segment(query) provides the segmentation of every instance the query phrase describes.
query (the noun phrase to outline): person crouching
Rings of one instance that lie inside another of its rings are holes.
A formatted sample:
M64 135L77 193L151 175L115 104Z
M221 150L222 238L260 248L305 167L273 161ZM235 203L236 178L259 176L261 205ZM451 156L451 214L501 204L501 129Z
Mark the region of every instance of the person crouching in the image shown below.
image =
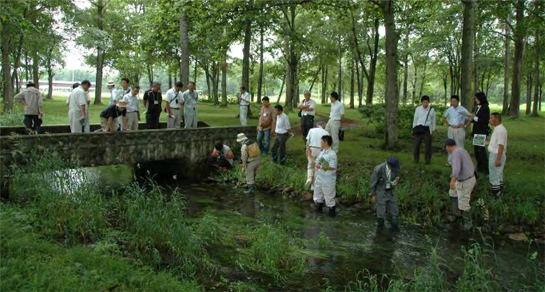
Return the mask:
M318 212L322 212L324 203L329 209L329 216L335 216L336 210L336 204L335 200L336 192L336 184L337 156L331 147L333 142L331 136L327 135L321 138L321 147L322 149L318 157L314 158L312 154L308 154L308 158L315 164L316 174L314 185L314 191L313 198Z
M119 100L116 105L115 103L109 106L104 110L100 113L101 125L103 132L112 132L117 131L119 124L118 126L117 118L121 116L123 120L123 125L128 125L127 117L126 112L127 104L125 100ZM127 130L126 128L122 130Z

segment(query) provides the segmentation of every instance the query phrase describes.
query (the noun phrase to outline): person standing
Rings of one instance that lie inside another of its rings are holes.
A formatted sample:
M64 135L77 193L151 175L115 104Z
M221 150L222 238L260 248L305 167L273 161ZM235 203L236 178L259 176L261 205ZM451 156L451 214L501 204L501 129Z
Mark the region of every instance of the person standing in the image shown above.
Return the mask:
M124 96L131 93L130 82L128 78L124 77L123 79L122 77L120 84L121 84L121 88L116 90L116 98L115 103L116 103L120 100L124 99ZM119 129L123 129L128 128L123 126L123 119L118 119L119 127Z
M322 148L322 137L326 136L330 136L328 132L324 129L325 125L325 121L319 120L321 121L316 122L316 127L309 130L309 131L306 137L306 154L308 159L307 172L307 179L305 184L305 188L309 188L314 189L315 171L315 160L321 152Z
M283 112L283 107L278 104L274 106L276 114L275 138L274 143L271 150L273 162L282 165L284 165L286 161L286 143L289 137L289 131L291 127L288 116Z
M488 136L490 130L489 125L490 115L490 111L487 100L486 95L482 92L477 92L475 95L475 102L478 106L474 115L470 114L469 117L470 119L468 125L473 123L472 134L475 135L483 135ZM484 145L474 145L474 153L477 163L477 171L483 174L487 175L489 174L488 159Z
M174 87L168 90L166 94L166 108L168 116L167 119L167 128L176 128L176 129L180 128L181 119L180 112L182 94L181 91L183 86L183 82L176 82Z
M501 115L498 113L492 113L490 117L490 123L494 128L488 147L489 155L489 178L493 195L497 198L499 198L504 187L503 172L506 162L507 138L507 130L503 125Z
M105 132L113 132L117 131L119 125L117 121L118 117L121 117L124 121L123 125L128 125L127 117L126 112L127 104L125 100L121 100L114 104L109 106L101 112L100 117L102 130ZM125 131L128 129L122 129Z
M339 131L340 129L342 116L344 115L344 107L342 103L338 101L339 96L337 92L333 91L330 95L331 106L331 110L328 122L325 129L331 136L333 141L332 148L337 154L339 150Z
M467 127L466 122L467 117L469 113L463 106L459 105L459 97L456 95L451 95L451 106L447 110L444 115L443 119L445 124L448 128L448 138L456 141L456 145L462 149L464 149L465 135L466 135L465 128ZM451 153L448 156L448 165L450 165Z
M398 201L393 189L399 184L399 179L400 165L398 159L393 156L389 156L386 162L380 164L375 167L371 179L371 191L370 195L376 203L377 228L380 229L384 228L386 213L387 208L391 218L391 230L398 230L399 216Z
M449 194L454 215L463 219L463 229L467 231L473 228L470 210L471 209L470 205L471 193L476 184L475 171L473 162L468 152L464 149L458 146L456 140L448 138L445 142L446 151L451 155L451 166L452 170L450 184Z
M138 130L139 123L140 117L140 101L138 97L139 92L140 88L138 85L134 85L130 93L125 95L123 99L127 105L127 124L126 129L130 131L134 131Z
M248 92L246 91L246 87L242 86L240 89L241 96L238 99L240 107L240 121L242 126L247 126L247 121L248 109L250 105L250 96Z
M14 96L14 101L24 104L24 124L28 132L39 132L40 128L40 120L44 113L42 112L43 100L40 91L36 88L34 82L28 82L26 86L26 90L19 93Z
M110 105L115 104L117 101L117 92L115 89L115 83L112 81L108 81L107 83L107 87L110 92L109 106Z
M259 119L257 127L258 134L257 137L257 142L259 146L262 155L267 156L269 151L271 135L275 134L274 133L275 128L275 109L270 105L270 101L268 95L262 98L263 105L260 111L259 115Z
M246 182L249 190L245 193L251 194L255 193L256 189L255 184L255 179L256 173L260 163L259 156L260 158L260 152L259 147L257 143L247 138L244 133L237 134L237 142L241 144L241 153L242 167L241 171L245 174Z
M157 81L154 81L151 88L145 92L143 97L144 105L146 112L146 119L147 129L159 129L159 118L162 110L161 106L162 100L162 96L160 91L161 83Z
M192 80L188 84L188 88L182 95L182 102L184 105L184 116L185 128L196 128L198 125L198 109L197 104L198 98L198 94L195 90L195 84Z
M322 212L323 206L325 200L325 204L329 209L329 216L335 216L336 212L336 204L335 200L336 192L336 181L338 162L336 153L331 149L332 139L328 134L320 138L322 151L321 150L319 155L315 158L310 154L307 155L308 159L314 163L316 171L316 177L314 187L313 199L315 203L318 212Z
M90 89L91 83L87 80L83 80L78 88L73 89L69 97L69 121L71 133L82 133L87 119L87 99L85 93Z
M311 91L304 91L304 98L299 105L298 108L300 110L302 134L306 144L306 138L310 129L313 128L314 122L316 103L315 101L311 99Z
M86 103L85 114L85 122L83 132L88 133L90 133L90 125L89 110L91 98L90 97L90 89L87 89L85 92Z
M429 96L425 95L421 99L422 105L416 108L413 119L413 127L412 129L414 141L414 145L413 158L415 163L419 163L420 155L420 147L423 140L425 144L425 164L431 164L432 148L432 140L433 134L436 128L436 122L435 111L429 104L430 100Z

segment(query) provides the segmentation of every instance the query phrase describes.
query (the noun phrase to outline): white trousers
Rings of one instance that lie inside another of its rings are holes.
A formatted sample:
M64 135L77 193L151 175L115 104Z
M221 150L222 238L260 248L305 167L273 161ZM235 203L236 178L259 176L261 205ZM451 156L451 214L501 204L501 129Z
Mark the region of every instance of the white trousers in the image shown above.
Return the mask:
M325 204L327 207L331 207L335 206L336 187L335 189L336 182L332 183L322 183L318 181L315 181L314 186L313 200L317 203L323 203L325 199Z
M171 112L173 117L168 116L167 119L167 128L176 128L176 129L180 128L180 109L171 109Z
M138 117L138 113L136 112L129 112L131 113L127 113L128 119L128 125L127 127L129 131L134 131L138 130L138 121L139 123Z
M71 129L71 133L82 133L83 131L83 126L82 126L80 121L83 117L81 111L69 111L68 115L69 119L70 129Z
M185 127L183 128L196 128L197 126L197 111L195 110L191 111L191 110L186 111L185 109L184 111L184 117Z
M248 106L240 106L240 122L242 126L247 126L247 122Z
M341 123L339 122L341 121L337 121L330 119L329 120L325 129L331 135L332 139L332 143L331 148L335 151L333 152L338 153L339 149L339 136L338 136Z

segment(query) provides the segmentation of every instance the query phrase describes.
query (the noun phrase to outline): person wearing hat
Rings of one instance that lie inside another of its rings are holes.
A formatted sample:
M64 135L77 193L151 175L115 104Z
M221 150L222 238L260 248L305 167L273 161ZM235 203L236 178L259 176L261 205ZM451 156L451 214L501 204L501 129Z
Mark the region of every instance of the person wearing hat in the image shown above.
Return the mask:
M309 130L306 139L306 152L308 160L307 171L307 179L305 184L305 188L309 188L313 189L316 171L315 168L315 160L321 152L322 148L322 137L330 135L324 128L326 123L322 120L316 121L316 127Z
M451 158L451 166L452 170L450 184L449 195L451 199L451 205L454 215L459 219L461 216L463 220L463 229L467 231L473 228L470 210L470 205L471 193L476 184L475 169L473 162L468 152L464 149L458 146L454 139L447 139L445 142L445 147Z
M87 124L89 119L87 114L88 110L88 105L86 93L90 89L91 85L90 81L84 79L77 88L73 89L70 95L68 100L69 106L69 121L71 133L82 133L86 124Z
M120 115L123 120L123 125L128 125L127 116L127 104L125 100L118 100L117 104L113 104L109 106L101 112L100 117L102 130L105 132L112 132L116 131L118 127L117 119ZM128 129L122 129L126 131Z
M248 187L248 191L246 193L252 194L256 191L255 182L255 178L257 169L260 163L259 156L260 158L260 152L259 147L257 143L247 138L244 133L237 134L237 142L241 144L241 151L242 171L245 175L246 181Z
M398 230L398 225L399 211L397 202L397 198L394 192L394 188L399 184L399 179L400 165L398 159L393 156L389 156L386 162L380 164L375 167L371 179L371 191L370 195L376 204L377 228L381 229L385 226L386 208L391 215L391 230Z
M337 154L332 150L331 146L333 142L332 137L328 135L324 135L320 140L322 150L316 159L310 155L307 156L314 164L316 171L316 177L314 187L313 199L315 203L318 212L322 212L324 201L329 210L329 216L335 216L336 210L336 204L335 200L336 192L337 158Z
M257 142L260 148L261 154L267 156L270 148L270 143L271 137L274 133L275 127L275 122L276 116L275 109L270 105L270 101L268 96L264 96L262 100L263 105L259 113L259 119L257 127L258 134L257 135Z
M115 83L112 81L108 81L107 83L107 87L110 92L110 96L109 105L115 104L117 101L117 92L115 89Z
M26 86L26 90L21 92L14 96L14 101L24 104L24 124L28 131L34 131L38 132L40 129L40 121L43 114L42 108L43 104L43 100L40 92L35 86L33 82L28 82Z

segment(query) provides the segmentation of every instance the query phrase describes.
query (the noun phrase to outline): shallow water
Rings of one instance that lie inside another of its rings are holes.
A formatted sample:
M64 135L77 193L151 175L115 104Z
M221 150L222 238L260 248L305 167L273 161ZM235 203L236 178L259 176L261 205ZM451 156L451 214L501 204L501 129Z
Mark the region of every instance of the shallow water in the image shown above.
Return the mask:
M191 184L176 182L174 178L162 178L160 184L166 187L177 187L187 202L187 213L191 221L198 222L205 211L223 219L230 224L240 224L241 229L261 221L283 226L294 232L296 236L305 240L305 249L301 252L306 255L310 273L304 277L305 281L277 286L262 277L246 277L245 282L252 282L266 290L303 291L317 291L329 286L337 290L344 290L347 283L355 281L358 273L366 269L372 274L411 278L416 267L428 272L432 265L432 248L435 248L444 265L442 268L453 281L462 273L463 263L459 258L463 256L462 247L467 246L476 240L484 249L483 238L477 231L471 236L458 231L442 231L401 224L399 232L377 232L375 217L370 211L349 207L338 206L338 215L332 219L325 213L319 214L312 209L311 203L282 197L281 195L262 192L252 195L243 194L244 189L200 183ZM502 238L487 238L484 242L493 246L496 261L495 272L497 279L507 288L512 288L513 279L525 269L531 253L538 252L537 261L544 261L543 249ZM82 169L88 179L96 179L104 189L119 188L131 181L131 171L129 167L117 166ZM221 250L211 251L212 258L215 254L232 253L218 260L225 266L233 265L236 255L232 249ZM328 244L323 248L316 244L318 238L325 239ZM71 177L83 172L70 172ZM77 182L79 178L72 178Z

